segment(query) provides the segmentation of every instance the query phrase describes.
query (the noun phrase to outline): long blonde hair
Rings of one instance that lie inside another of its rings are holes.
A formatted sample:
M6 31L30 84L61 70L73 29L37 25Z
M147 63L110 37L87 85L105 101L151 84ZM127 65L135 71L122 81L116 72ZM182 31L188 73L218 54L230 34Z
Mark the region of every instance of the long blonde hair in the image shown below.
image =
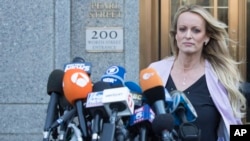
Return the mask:
M175 40L175 36L177 32L177 21L180 14L184 12L190 12L195 13L201 16L205 20L206 24L206 34L210 37L210 41L203 48L202 56L210 62L217 76L221 82L227 90L229 95L229 99L235 116L242 119L245 115L246 105L246 100L243 94L239 90L239 84L242 80L241 73L240 75L237 65L241 63L232 58L229 51L228 44L230 41L227 31L226 32L227 25L215 19L207 10L202 7L198 5L184 5L179 8L175 15L172 23L172 27L170 31L170 40L173 53L177 57L179 50L177 46L177 41Z

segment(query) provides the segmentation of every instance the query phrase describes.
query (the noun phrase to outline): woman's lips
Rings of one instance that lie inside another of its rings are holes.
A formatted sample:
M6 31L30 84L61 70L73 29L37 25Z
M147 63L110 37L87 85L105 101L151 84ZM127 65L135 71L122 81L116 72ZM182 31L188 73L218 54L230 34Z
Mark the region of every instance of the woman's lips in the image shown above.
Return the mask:
M188 42L186 42L182 43L186 46L190 46L194 45L194 43Z

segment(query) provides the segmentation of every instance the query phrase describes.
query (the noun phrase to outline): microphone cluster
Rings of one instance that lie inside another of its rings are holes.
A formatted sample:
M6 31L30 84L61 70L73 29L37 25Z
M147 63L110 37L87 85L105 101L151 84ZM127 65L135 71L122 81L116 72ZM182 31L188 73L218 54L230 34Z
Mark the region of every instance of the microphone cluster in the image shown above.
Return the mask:
M125 81L126 70L121 66L112 66L107 69L99 81L92 83L91 76L91 64L80 57L75 57L72 62L64 65L64 70L57 69L52 71L48 79L47 88L47 92L50 97L47 109L46 118L43 133L43 141L49 141L53 140L62 141L152 141L164 141L191 140L199 140L200 133L198 128L191 123L197 118L197 114L188 99L179 91L168 93L156 71L152 68L148 68L141 70L139 84L132 81ZM180 128L180 133L175 130L176 125ZM192 132L184 132L188 130Z

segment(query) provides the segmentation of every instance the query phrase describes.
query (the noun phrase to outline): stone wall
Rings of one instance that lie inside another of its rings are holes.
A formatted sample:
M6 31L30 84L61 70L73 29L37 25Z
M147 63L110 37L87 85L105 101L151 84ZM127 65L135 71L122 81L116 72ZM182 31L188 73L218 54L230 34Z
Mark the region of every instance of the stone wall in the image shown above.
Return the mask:
M2 0L0 7L0 104L0 141L30 140L34 141L42 140L43 136L43 128L45 121L47 105L50 97L47 94L47 83L49 74L55 69L63 69L64 64L70 62L74 57L79 56L92 63L91 79L95 82L100 80L100 78L107 68L112 65L119 65L124 67L127 71L126 80L138 82L139 66L139 1L111 0L15 0ZM123 40L122 46L111 48L96 48L85 42L90 39L86 34L86 31L103 31L108 33L108 29L115 31L122 31L118 38ZM86 44L91 48L86 51Z

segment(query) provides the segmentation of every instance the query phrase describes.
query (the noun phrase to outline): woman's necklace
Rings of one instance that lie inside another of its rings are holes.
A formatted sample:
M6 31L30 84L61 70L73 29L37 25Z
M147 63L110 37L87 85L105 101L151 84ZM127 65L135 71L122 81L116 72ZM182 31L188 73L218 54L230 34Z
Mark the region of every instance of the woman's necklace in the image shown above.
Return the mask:
M199 68L199 64L186 68L182 68L183 72L183 78L181 82L181 83L184 87L186 85L188 80L187 79L189 75L190 72L188 71Z
M183 75L184 75L181 83L183 84L181 85L186 85L187 83L186 84L187 78L188 73L184 71L187 70L191 70L191 68L187 69L184 68L183 71Z
M182 85L186 85L186 76L184 76L182 83Z

